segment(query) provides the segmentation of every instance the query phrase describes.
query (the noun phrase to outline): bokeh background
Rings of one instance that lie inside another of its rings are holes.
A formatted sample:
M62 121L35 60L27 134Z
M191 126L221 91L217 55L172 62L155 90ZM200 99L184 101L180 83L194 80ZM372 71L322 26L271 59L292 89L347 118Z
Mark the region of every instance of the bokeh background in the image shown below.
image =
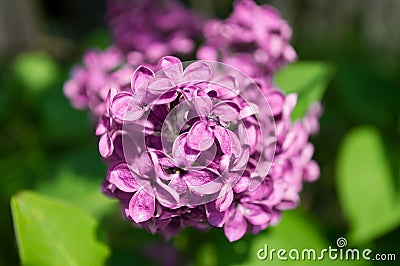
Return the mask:
M247 254L253 239L249 237L230 245L219 231L204 233L187 230L173 241L166 242L159 236L153 236L142 230L135 229L128 223L121 220L117 205L100 194L97 188L107 172L97 151L97 141L93 133L93 124L86 112L73 109L62 93L63 82L68 78L71 66L80 62L83 51L91 47L105 48L112 42L104 17L104 1L98 0L0 0L0 265L18 265L19 261L10 208L10 197L22 189L32 189L48 195L66 200L88 210L100 220L102 231L98 234L112 249L109 265L119 265L125 262L129 265L160 264L157 258L168 258L170 265L188 262L195 265L223 265L239 263ZM371 208L366 227L381 216L372 205L384 204L386 191L381 189L373 190L376 184L388 183L396 198L389 222L365 237L355 237L354 246L373 248L376 252L397 253L397 262L400 261L400 217L396 211L400 209L400 33L400 2L396 0L318 0L303 0L281 1L257 1L271 4L278 8L293 27L293 44L301 60L322 60L333 65L335 74L323 99L324 113L321 119L321 131L312 141L316 147L315 158L321 166L321 179L304 187L301 205L294 215L307 216L307 230L312 227L327 244L335 245L337 237L357 234L351 212L354 208L346 206L346 193L341 192L344 169L337 164L354 165L354 195L359 198L361 210L363 202ZM227 0L183 1L208 16L226 17L230 13L232 2ZM362 142L367 144L349 153L347 148L342 146L371 133L375 139ZM378 150L362 148L377 140ZM380 175L376 168L384 168L389 177ZM367 173L371 171L377 175L370 180ZM277 229L274 237L285 238ZM369 153L374 154L366 159L363 166L363 156ZM366 169L367 176L357 176ZM293 228L302 230L301 224Z

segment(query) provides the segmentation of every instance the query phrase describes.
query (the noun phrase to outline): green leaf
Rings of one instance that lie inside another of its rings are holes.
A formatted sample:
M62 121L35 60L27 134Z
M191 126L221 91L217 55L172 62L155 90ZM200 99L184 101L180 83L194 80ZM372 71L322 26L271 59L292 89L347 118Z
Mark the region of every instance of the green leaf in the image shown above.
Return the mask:
M302 117L306 114L309 107L313 102L321 100L332 76L333 70L329 64L321 62L313 62L301 61L290 65L278 72L275 77L275 81L280 89L287 93L294 93L298 94L298 102L293 112L292 117L294 120Z
M11 200L11 206L14 225L22 265L39 265L43 266L48 265L70 266L87 265L103 265L109 254L108 248L101 242L96 237L98 225L98 221L90 215L80 209L70 205L41 195L30 191L24 191L14 196Z
M393 181L381 138L376 129L368 127L360 127L350 132L346 137L340 148L337 164L337 188L339 197L343 210L349 221L350 225L350 237L353 242L359 244L364 244L388 232L396 227L400 221L400 212L396 202L395 186Z
M60 75L60 68L56 61L52 57L45 53L41 52L24 52L19 55L14 63L14 68L15 74L18 79L25 87L29 92L38 93L50 88L57 80Z

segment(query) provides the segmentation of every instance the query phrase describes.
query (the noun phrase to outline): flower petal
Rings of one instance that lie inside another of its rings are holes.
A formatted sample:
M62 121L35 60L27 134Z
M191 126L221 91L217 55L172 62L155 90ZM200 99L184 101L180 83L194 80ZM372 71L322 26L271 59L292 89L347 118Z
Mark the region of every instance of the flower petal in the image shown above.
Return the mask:
M110 118L106 116L102 115L104 116L101 116L97 124L95 134L98 136L105 134L109 129L110 127Z
M202 91L198 91L199 95L193 98L193 103L196 111L199 116L206 116L210 114L211 112L212 107L212 103L211 98L205 93L200 92Z
M248 189L250 181L250 179L247 172L245 172L240 178L238 182L234 185L233 190L235 194L241 193Z
M293 93L287 95L284 103L283 104L282 113L283 119L289 119L293 110L296 105L298 96L296 96L298 95Z
M141 86L152 77L154 76L154 72L150 69L144 66L139 66L134 73L131 80L131 89L133 93L134 93L140 89L141 89Z
M158 94L156 100L153 101L154 105L168 104L175 100L176 99L178 95L176 91L172 90L173 91L168 91L164 93L161 96L159 95Z
M157 181L154 189L157 197L157 199L160 203L162 205L168 208L172 208L177 206L179 203L179 194L171 187L165 184L160 181Z
M128 167L125 163L121 163L112 168L108 173L108 174L107 178L110 183L115 185L116 187L122 191L127 192L136 192L139 188L139 186L136 181L133 173Z
M318 165L315 161L311 160L307 165L305 165L304 171L303 178L305 181L312 182L318 179L320 175L320 170Z
M228 211L223 211L221 212L217 210L215 206L215 202L211 202L206 204L206 212L207 218L210 224L217 227L222 227L226 221L228 217Z
M103 158L107 158L111 156L114 150L114 145L112 140L108 133L106 133L101 136L99 140L99 151L101 155Z
M121 123L125 121L134 121L140 118L144 114L145 110L137 101L136 96L126 92L121 92L116 95L112 101L110 109L112 117L117 121Z
M141 154L141 155L138 162L139 173L144 176L147 175L151 175L149 174L154 173L154 165L150 157L150 154L147 152L145 152Z
M201 195L208 195L216 193L221 190L222 186L222 180L215 175L211 171L207 171L206 169L198 171L193 171L191 170L182 177L185 181L190 190L191 191L197 193Z
M242 119L259 113L259 109L257 105L253 103L249 103L249 104L242 108L244 109L240 110L240 118Z
M228 209L232 203L233 199L233 193L232 189L229 184L226 184L221 190L219 196L215 202L216 209L222 212Z
M226 222L224 226L224 232L229 241L232 242L237 240L243 237L247 230L247 223L243 216L242 215L237 209L234 209L230 211L231 217Z
M166 56L161 59L159 63L165 75L175 83L179 83L182 77L183 69L182 63L179 58L171 56Z
M283 105L285 100L284 96L281 92L277 91L266 96L266 98L271 109L272 115L276 116L282 112ZM286 112L288 111L287 109Z
M211 147L214 143L214 139L213 135L211 131L207 126L207 122L203 121L197 121L192 127L188 133L187 138L187 142L189 147L196 150L200 151L204 151Z
M249 222L253 225L262 225L269 222L271 218L271 214L264 210L261 206L254 204L242 203L244 204L241 204L243 214L248 222Z
M218 141L220 145L222 152L227 155L231 155L232 153L232 142L229 132L228 134L228 130L219 126L217 126L213 129L213 133L215 137Z
M149 91L150 92L157 95L161 94L176 87L175 83L170 79L168 78L158 78L151 80L149 83L148 89Z
M235 103L227 102L219 102L213 109L213 113L218 116L221 121L225 122L229 122L236 121L239 117L239 115L236 109L231 105L229 104L233 104Z
M172 153L174 161L178 166L191 166L193 163L198 157L200 153L197 151L189 147L187 143L187 133L183 133L185 134L182 134L174 141L172 149Z
M210 67L207 63L199 61L198 61L191 64L187 67L183 73L182 82L183 83L196 83L209 80L211 78L212 72Z
M154 196L149 195L144 189L141 189L133 195L129 203L128 215L132 218L135 223L138 223L146 221L152 218L154 214L155 208L155 200Z

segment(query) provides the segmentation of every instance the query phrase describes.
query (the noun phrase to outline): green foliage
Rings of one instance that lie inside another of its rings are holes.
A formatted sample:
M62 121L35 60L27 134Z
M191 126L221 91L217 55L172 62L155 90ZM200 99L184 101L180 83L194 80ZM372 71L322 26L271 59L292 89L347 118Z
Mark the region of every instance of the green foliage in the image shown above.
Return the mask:
M49 55L45 53L41 52L26 52L20 54L15 61L14 65L14 69L17 78L22 84L30 93L37 94L42 92L48 89L57 82L60 75L60 67L53 58Z
M395 80L387 79L387 73L377 73L371 70L368 65L359 66L350 63L344 65L341 69L337 71L337 77L335 81L336 94L337 100L336 105L340 106L346 112L346 116L359 123L377 126L390 129L395 128L396 117L400 110L399 100L399 87Z
M83 265L103 265L109 254L108 248L101 242L97 238L98 223L95 218L80 209L60 201L42 196L34 192L26 191L18 194L11 199L11 206L21 261L23 265L58 265L62 266Z
M376 129L368 127L360 127L350 132L345 139L342 145L338 156L337 167L337 188L342 208L349 221L351 228L350 235L353 243L364 244L386 233L400 224L400 212L395 191L395 185L386 156L381 138Z
M298 95L298 102L293 112L292 117L294 120L302 117L306 114L309 107L313 102L321 100L324 94L328 84L332 77L333 69L329 64L321 62L313 62L302 61L292 64L281 70L275 75L275 80L279 88L283 90L286 94L295 93Z

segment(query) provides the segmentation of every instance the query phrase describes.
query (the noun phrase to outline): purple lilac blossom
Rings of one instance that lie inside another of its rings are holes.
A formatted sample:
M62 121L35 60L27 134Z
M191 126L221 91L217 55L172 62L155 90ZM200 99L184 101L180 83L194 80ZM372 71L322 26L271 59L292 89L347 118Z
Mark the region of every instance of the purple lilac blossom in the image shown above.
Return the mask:
M64 91L75 108L89 109L98 122L95 133L99 138L99 152L108 166L107 176L102 185L102 192L120 201L122 214L134 224L154 234L159 233L170 239L186 226L208 231L212 227L222 228L229 241L236 241L248 233L255 234L278 222L282 211L295 208L298 204L303 182L310 182L319 178L319 166L312 158L314 148L307 138L319 130L318 119L322 111L320 104L313 104L303 119L292 122L291 114L298 98L295 94L286 95L272 84L274 71L297 58L289 42L292 30L273 8L265 5L259 6L249 0L236 1L232 15L226 20L210 20L203 26L206 43L196 52L200 59L218 60L232 65L250 77L229 72L219 72L205 61L197 61L184 68L179 58L167 54L186 54L194 50L194 37L197 33L198 21L189 10L175 2L165 1L163 7L154 1L118 1L109 1L108 17L118 45L102 52L90 51L85 55L84 66L75 68L72 77L64 86ZM172 45L176 37L182 45ZM178 14L176 21L171 18Z
M241 119L244 124L256 119L257 108L250 112L245 109L252 103L242 104L243 100L238 95L222 94L223 90L219 86L204 85L210 75L211 68L201 61L189 65L184 71L178 58L165 56L160 62L160 69L163 65L169 67L155 74L150 68L141 66L133 74L131 92L124 91L113 95L108 106L109 117L127 136L129 127L144 132L143 140L150 136L158 140L150 142L145 141L146 147L133 154L134 158L120 157L116 163L110 165L108 176L102 187L105 193L119 199L125 216L133 222L152 233L159 232L170 238L187 225L204 230L212 226L222 227L229 241L239 240L246 232L256 233L279 221L281 211L295 208L299 202L299 196L303 181L312 181L319 177L319 169L316 163L312 161L313 147L308 141L308 135L317 131L316 122L320 113L320 107L314 104L309 113L303 120L291 122L291 113L296 103L297 98L295 94L285 95L275 88L266 88L262 90L266 98L272 99L270 116L274 118L276 127L274 158L269 173L260 177L256 167L263 151L256 148L260 143L260 128L246 129L249 138L243 138L238 131L231 131L227 125ZM166 150L167 145L162 145L162 122L168 121L168 115L174 111L172 105L178 106L184 102L189 102L186 120L175 137L171 141L172 150ZM203 167L198 167L201 155L210 151L213 145L217 148L208 161L200 163ZM251 183L261 179L260 184L253 189ZM205 196L210 197L210 201L204 201ZM143 119L148 120L147 124L142 123ZM255 138L254 143L248 140ZM158 98L153 96L158 92ZM130 145L123 145L125 149ZM152 116L155 111L158 115Z
M200 48L197 53L198 59L221 61L236 67L250 76L254 78L265 77L269 75L286 64L295 61L297 57L293 48L289 43L292 32L291 27L280 16L277 10L268 5L257 5L253 0L239 0L235 2L232 14L225 20L212 19L206 22L203 27L203 31L206 42Z
M130 82L129 76L133 69L135 68L127 64L123 54L116 47L111 47L103 51L95 50L91 50L85 53L83 60L83 66L77 66L72 69L72 77L64 86L64 94L70 99L73 106L79 109L89 109L94 115L99 116L105 113L106 109L104 104L110 88L115 87L123 87Z
M108 7L106 15L114 37L116 41L116 45L124 51L140 51L145 55L145 59L152 63L156 63L161 57L172 54L185 55L194 52L195 45L195 41L200 35L200 21L196 14L186 7L177 1L173 0L107 0Z

